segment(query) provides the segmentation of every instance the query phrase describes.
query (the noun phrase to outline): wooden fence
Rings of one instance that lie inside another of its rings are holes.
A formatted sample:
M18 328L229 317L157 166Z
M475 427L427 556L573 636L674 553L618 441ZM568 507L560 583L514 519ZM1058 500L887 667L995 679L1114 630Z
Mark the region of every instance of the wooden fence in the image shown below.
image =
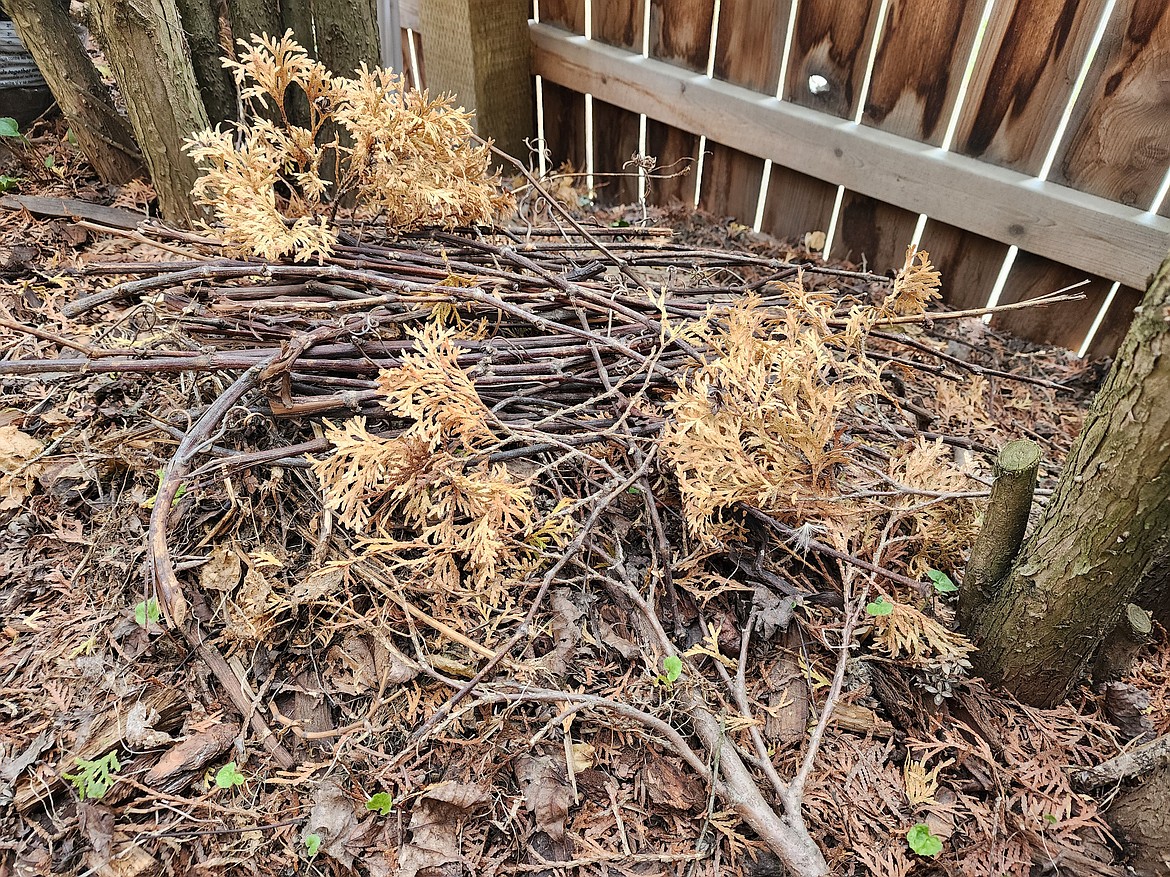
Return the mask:
M608 201L683 201L783 238L799 239L812 230L830 233L829 255L847 257L882 272L900 265L908 242L927 250L943 272L946 297L957 308L1018 301L1088 279L1085 301L1059 308L1018 311L999 316L995 324L1025 337L1103 356L1116 350L1147 279L1170 246L1170 4L1163 0L590 0L539 0L530 29L545 143L551 161L590 171ZM654 155L660 168L689 164L691 173L663 180L628 175L632 156Z

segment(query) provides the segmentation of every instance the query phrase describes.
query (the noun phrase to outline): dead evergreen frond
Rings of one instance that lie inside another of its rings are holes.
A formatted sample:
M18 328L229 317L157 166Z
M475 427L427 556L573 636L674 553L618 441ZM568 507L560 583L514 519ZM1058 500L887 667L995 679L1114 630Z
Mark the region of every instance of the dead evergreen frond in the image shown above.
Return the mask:
M835 304L824 296L805 291L798 282L785 287L792 304L779 315L769 312L754 295L729 309L722 321L707 320L696 327L711 354L707 363L686 375L667 407L669 417L662 448L678 479L687 525L703 544L713 545L734 535L735 528L726 515L739 502L786 519L795 519L799 507L826 497L835 487L839 470L850 462L843 434L846 416L858 402L884 393L878 366L858 354L861 341L860 329L835 330L829 326Z
M310 57L289 31L278 40L263 34L243 43L239 61L224 59L235 78L242 97L270 110L276 122L252 113L228 130L210 129L193 134L185 148L204 168L193 193L197 201L212 208L222 226L222 239L230 250L271 260L289 256L300 262L326 257L332 251L332 219L343 205L356 216L382 219L391 229L402 231L427 226L454 227L490 223L513 203L491 172L488 147L473 140L470 113L456 107L449 96L434 97L406 86L401 77L387 70L362 67L350 78L334 74ZM300 94L307 100L308 118L302 126L292 121L293 96Z
M548 516L539 515L532 487L504 464L489 462L486 451L497 443L488 409L483 405L469 376L457 365L456 331L431 322L415 333L415 353L403 355L401 366L380 375L381 403L395 418L408 422L406 429L392 438L373 436L360 416L339 425L329 424L326 433L336 452L313 464L328 508L336 511L344 524L363 536L359 549L366 555L388 558L454 594L462 590L464 575L470 588L491 604L505 592L504 573L524 571L546 546L563 544L571 521L554 508Z
M912 245L907 250L904 264L895 276L890 294L885 299L879 309L880 317L901 316L924 313L928 305L941 297L941 275L929 261L929 254L925 251L916 251Z

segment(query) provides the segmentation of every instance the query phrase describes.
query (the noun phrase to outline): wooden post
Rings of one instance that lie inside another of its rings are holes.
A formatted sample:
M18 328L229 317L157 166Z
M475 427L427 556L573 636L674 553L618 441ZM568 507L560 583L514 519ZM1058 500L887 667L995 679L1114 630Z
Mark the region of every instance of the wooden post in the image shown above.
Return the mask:
M529 159L526 139L532 137L533 105L530 40L527 21L529 0L424 0L421 4L421 27L426 41L428 86L432 92L453 93L460 104L476 112L475 129L480 136L493 139L499 148L523 161Z

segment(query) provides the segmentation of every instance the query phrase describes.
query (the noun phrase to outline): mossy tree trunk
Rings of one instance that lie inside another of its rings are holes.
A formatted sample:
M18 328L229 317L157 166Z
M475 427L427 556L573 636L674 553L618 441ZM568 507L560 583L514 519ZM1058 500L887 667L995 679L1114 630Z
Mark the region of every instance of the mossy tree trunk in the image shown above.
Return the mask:
M78 146L104 182L122 183L143 174L145 169L129 123L115 108L110 94L90 59L68 14L68 4L51 0L3 0L3 7L14 23L22 42L36 61L76 139Z
M210 126L196 82L175 0L95 0L94 19L109 62L127 105L130 119L149 169L164 217L171 222L187 226L200 215L189 196L198 175L194 161L183 151L183 141L194 132Z
M1117 623L1153 559L1165 549L1170 523L1170 256L1151 283L1107 379L1093 403L1041 523L1029 539L999 593L966 630L978 647L976 669L992 683L1003 685L1023 701L1046 707L1062 701L1083 675L1101 642Z

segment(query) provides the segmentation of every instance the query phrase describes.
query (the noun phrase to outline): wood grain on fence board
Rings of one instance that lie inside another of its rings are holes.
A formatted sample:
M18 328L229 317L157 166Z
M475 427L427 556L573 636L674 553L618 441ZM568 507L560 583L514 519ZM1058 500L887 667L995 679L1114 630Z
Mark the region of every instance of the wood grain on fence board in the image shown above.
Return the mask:
M594 97L592 110L594 147L593 152L594 184L597 199L600 203L613 204L629 204L638 201L638 169L636 164L628 164L639 151L639 115Z
M994 5L958 124L953 150L984 161L1032 175L1040 172L1108 0L1009 0ZM1062 306L1061 312L1023 311L998 317L995 323L1034 341L1079 349L1111 285L1089 269L1090 259L1080 259L1081 270L1071 271L1059 260L1051 262L1021 251L998 300L1006 304L1040 295L1081 279L1090 279L1085 301ZM991 265L969 275L950 277L955 296L972 301L990 294L992 288L962 289L975 278L996 277L1009 247L984 248ZM972 246L974 235L968 235L962 246Z
M1039 173L1091 43L1099 18L1108 0L1010 0L994 6L957 129L954 151L1032 175Z
M607 43L640 52L643 44L644 4L650 0L592 0L592 24L591 37Z
M862 123L889 132L939 146L943 141L982 14L983 0L953 0L943 3L932 0L891 0L879 39ZM901 267L919 215L848 190L843 198L834 245L834 254L865 262L870 270L884 272ZM930 254L943 273L945 296L956 266L939 261L940 254ZM959 250L941 256L959 256Z
M639 151L640 115L602 101L595 100L593 106L593 157L595 174L622 174L616 177L595 177L595 186L599 200L605 203L632 203L638 199L638 171L636 166L627 164ZM644 3L650 0L593 0L591 37L600 41L636 52L641 52L643 40Z
M880 5L879 0L858 0L845 4L838 0L799 0L786 79L785 97L794 103L844 118L853 118L857 111ZM827 85L818 94L809 88L809 78L815 74L825 78Z
M877 51L863 118L864 123L935 145L943 142L979 24L983 7L983 0L891 0Z
M710 50L711 29L714 12L714 0L648 0L650 4L649 57L698 72L705 72ZM677 200L693 204L700 138L698 132L683 131L662 120L648 118L647 133L647 152L655 157L660 168L673 164L684 158L691 158L689 174L671 179L654 181L648 194L649 202L662 204Z
M579 34L585 34L585 0L538 0L540 21Z
M667 204L678 202L689 205L694 202L698 136L674 126L648 118L647 123L646 150L648 156L653 156L657 163L655 171L647 180L647 202L655 204Z
M856 113L880 3L874 0L844 4L830 0L799 0L784 87L785 100L843 118L852 118ZM798 238L808 231L827 231L836 200L837 186L796 171L781 159L772 169L763 214L762 230L779 237ZM823 90L816 94L810 88L810 77L816 75L825 79ZM801 205L793 217L784 217L784 204Z
M657 59L703 73L706 69L710 51L711 28L713 21L715 0L650 0L650 56Z
M544 147L547 152L549 170L554 170L567 163L576 171L584 171L586 164L586 146L585 101L584 94L570 87L554 84L545 79L542 84L543 124ZM539 0L539 18L542 23L583 35L585 31L585 0Z
M1068 131L1056 156L1052 178L1069 186L1140 208L1149 208L1170 166L1170 5L1164 0L1120 0L1091 67L1071 117Z
M761 230L780 239L800 243L806 233L816 231L825 232L829 225L836 192L836 185L826 184L823 180L777 164L773 164L764 203L761 225Z
M720 9L713 68L715 78L734 83L767 95L774 95L778 85L791 6L789 0L723 0ZM724 145L708 138L699 206L717 216L731 216L744 225L753 225L759 199L764 160Z
M1144 296L1144 291L1122 286L1118 291L1102 323L1090 343L1085 355L1092 360L1115 355L1127 332L1135 311Z
M744 152L789 164L802 172L832 184L841 184L875 198L1025 249L1085 270L1097 270L1113 279L1139 287L1162 258L1170 235L1170 222L1125 206L867 127L832 120L825 115L601 44L570 39L541 24L532 27L536 69L554 82L572 83L608 101L692 132L718 131L723 142Z
M585 138L586 132L584 94L561 86L545 78L542 85L544 109L544 138L551 169L555 169L568 162L576 172L584 169L586 158Z
M1085 300L1052 307L1010 311L995 315L992 320L992 326L1017 336L1043 344L1054 344L1076 350L1081 346L1112 285L1111 281L1082 270L1021 250L1017 255L1000 295L999 303L1008 304L1036 297L1087 280L1088 284L1075 290L1085 296Z

